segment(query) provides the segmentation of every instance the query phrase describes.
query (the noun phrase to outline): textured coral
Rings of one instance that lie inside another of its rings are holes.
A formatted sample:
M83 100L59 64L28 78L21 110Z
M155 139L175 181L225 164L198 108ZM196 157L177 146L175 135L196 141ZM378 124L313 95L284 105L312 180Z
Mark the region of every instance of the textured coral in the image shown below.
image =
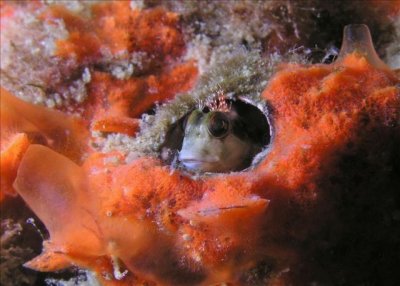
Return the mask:
M388 71L376 69L361 56L353 53L336 64L316 66L288 65L275 76L263 93L263 97L273 109L274 127L274 139L269 152L258 166L246 172L212 176L195 180L165 166L158 159L144 158L135 160L128 164L122 164L124 157L117 153L92 154L80 168L67 158L39 145L32 145L23 158L15 185L19 193L45 224L50 233L50 240L46 242L43 255L28 263L31 268L53 270L62 268L73 262L101 273L115 271L116 263L130 271L122 279L117 272L112 275L124 285L143 279L161 284L176 285L210 284L220 282L247 284L241 280L256 279L249 274L264 265L269 269L260 279L266 283L288 282L298 274L296 269L286 273L287 268L291 269L301 261L301 268L313 267L303 256L304 249L298 247L309 244L308 237L320 232L324 220L331 221L333 227L347 227L344 221L331 218L339 213L334 200L330 200L331 191L338 195L344 190L338 189L325 178L326 174L341 173L339 162L344 155L351 156L361 148L376 151L389 138L397 142L400 103L397 79ZM377 270L378 275L371 278L361 273L351 278L343 274L348 281L372 281L378 277L383 281L396 281ZM387 154L379 154L367 159L365 170L374 169L377 164L386 164L387 169L393 163L381 161ZM388 194L393 198L393 189L397 183L395 178L385 182ZM328 243L336 247L342 233L338 232ZM392 146L384 149L392 156L397 156ZM369 263L368 256L360 261L363 268ZM313 272L324 281L326 272ZM379 204L373 208L380 212L383 205ZM375 245L366 243L366 251ZM376 141L375 136L386 138L382 141ZM399 234L394 232L387 243ZM325 214L326 209L331 209L331 214ZM64 166L60 173L57 166ZM70 214L65 220L64 212Z
M333 64L307 64L307 60L329 62L336 53L342 26L350 21L369 22L380 53L395 68L398 58L398 3L370 0L367 5L351 2L302 1L298 2L275 1L203 2L194 5L189 1L129 1L98 2L86 1L1 2L1 83L6 89L1 89L1 192L2 222L2 285L42 283L35 273L22 269L21 264L38 254L40 237L20 243L18 231L26 231L25 220L33 215L16 195L15 190L45 225L50 236L44 235L43 253L27 263L27 267L42 271L58 271L75 265L94 272L66 283L90 283L96 279L105 285L211 285L218 283L237 285L361 285L396 285L400 281L396 268L399 262L399 163L399 80L392 71L361 53L345 53ZM194 176L161 160L160 149L172 124L218 89L258 106L271 119L273 135L271 144L255 159L252 167L244 172ZM50 110L15 99L10 92L31 102L57 109ZM14 210L24 210L19 214L8 214ZM14 280L9 273L18 273Z

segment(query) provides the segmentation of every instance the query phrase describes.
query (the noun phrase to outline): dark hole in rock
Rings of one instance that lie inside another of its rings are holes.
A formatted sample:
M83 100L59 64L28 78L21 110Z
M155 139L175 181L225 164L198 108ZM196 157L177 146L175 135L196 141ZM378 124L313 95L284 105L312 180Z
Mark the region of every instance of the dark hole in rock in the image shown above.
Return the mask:
M271 127L266 115L258 107L239 99L223 99L219 98L201 108L191 110L170 126L160 151L161 158L168 164L181 167L193 173L203 173L207 172L220 173L243 170L251 166L254 157L264 149L271 141Z
M261 285L267 285L267 284L270 279L271 275L273 272L276 264L273 260L268 258L268 259L259 262L252 268L248 269L248 270L243 272L240 277L240 282L244 285L252 286Z

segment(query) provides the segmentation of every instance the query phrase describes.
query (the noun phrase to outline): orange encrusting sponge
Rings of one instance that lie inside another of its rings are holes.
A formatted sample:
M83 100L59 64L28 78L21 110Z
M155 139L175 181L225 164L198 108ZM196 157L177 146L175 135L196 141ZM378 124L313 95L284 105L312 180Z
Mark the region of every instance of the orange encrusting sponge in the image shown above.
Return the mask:
M130 1L114 1L105 3L98 3L91 6L91 17L85 17L74 13L62 6L53 5L42 14L42 19L48 23L62 19L69 33L68 38L57 41L56 56L68 60L72 59L84 65L105 65L103 58L113 58L132 63L132 72L125 74L121 73L118 78L108 72L97 70L91 70L91 80L88 86L88 99L74 109L82 112L84 117L92 123L91 130L107 133L122 133L131 136L135 135L138 127L136 119L155 106L156 103L171 99L178 93L187 91L193 87L198 74L196 62L192 60L181 62L180 57L184 55L186 48L183 35L179 27L179 16L160 8L140 10L130 8ZM133 60L135 54L139 59Z
M273 268L268 279L277 285L285 285L287 269L298 264L301 250L297 248L315 225L307 224L307 213L300 212L298 205L310 205L325 195L319 185L326 171L332 169L340 152L349 144L357 145L361 137L374 129L394 126L400 119L399 79L389 70L375 67L360 52L349 53L332 65L286 65L271 80L261 96L271 108L273 135L269 153L251 170L196 179L164 165L159 159L145 156L126 164L124 155L117 152L95 153L88 147L90 127L93 131L122 133L133 136L138 128L138 118L158 101L172 99L176 93L191 90L198 74L195 62L174 63L185 51L183 36L179 28L177 15L158 8L140 11L130 8L129 1L116 1L92 5L92 19L86 19L56 5L42 15L44 21L64 20L69 37L58 42L56 54L61 58L74 59L84 66L95 63L105 51L112 56L143 51L151 61L140 75L132 75L126 79L117 79L102 71L91 71L92 79L88 86L88 99L82 104L84 121L20 101L2 89L2 110L1 199L14 188L46 226L50 234L41 255L25 264L35 270L56 271L74 264L94 271L103 285L135 285L141 283L152 285L210 285L223 282L240 285L243 273L249 273L263 261L272 262ZM371 124L364 124L366 116Z
M185 49L185 45L182 34L178 28L178 22L179 18L177 14L171 13L159 8L141 11L131 8L129 1L112 1L114 2L100 3L92 6L92 17L88 19L76 15L63 6L54 5L42 15L43 20L51 22L62 18L70 35L66 40L59 40L57 55L68 58L72 57L83 63L90 61L100 56L103 49L114 55L131 52L147 52L149 57L155 57L155 61L158 62L181 56Z
M399 81L390 71L377 69L357 54L349 54L343 61L330 65L289 65L274 76L262 96L273 109L274 135L271 150L257 167L246 172L218 175L195 180L162 164L158 159L144 157L127 164L120 153L91 154L81 166L71 166L67 171L60 166L69 164L69 159L37 145L28 148L27 155L22 160L15 185L17 190L49 228L51 247L44 248L45 253L60 251L72 262L97 272L104 285L132 285L133 281L147 281L161 285L206 285L219 282L239 283L238 273L245 273L266 256L276 264L270 280L277 284L285 282L284 268L297 262L299 250L292 241L302 241L312 225L292 223L293 218L300 214L290 201L302 204L312 203L320 197L323 191L317 187L323 171L332 168L337 154L350 142L357 144L360 134L378 126L387 126L399 119L400 101L397 85ZM50 177L40 173L41 167L33 174L37 164L47 164L51 170L61 170ZM361 126L364 114L370 115L372 122L364 131ZM56 186L62 181L74 182L60 191ZM129 270L127 276L120 276L114 269ZM85 240L78 239L81 230L85 230ZM55 206L64 208L64 212L53 210ZM44 269L38 264L33 264L35 269ZM52 231L58 224L65 227ZM80 217L84 218L85 224L80 223ZM41 200L33 199L40 195Z
M0 160L1 187L0 194L0 203L2 202L6 194L11 195L16 195L15 190L11 187L16 177L18 168L21 160L30 143L27 135L23 133L18 133L13 136L10 140L7 145L3 151L3 143L2 141Z
M137 126L131 118L138 118L145 112L154 106L156 102L160 102L171 99L178 93L188 91L194 84L198 73L196 65L193 61L192 60L167 70L158 75L151 75L144 77L132 78L125 80L118 80L106 73L98 72L94 72L92 81L89 86L89 99L84 105L84 114L86 118L93 118L92 130L97 131L124 133L130 135L134 135L137 130Z

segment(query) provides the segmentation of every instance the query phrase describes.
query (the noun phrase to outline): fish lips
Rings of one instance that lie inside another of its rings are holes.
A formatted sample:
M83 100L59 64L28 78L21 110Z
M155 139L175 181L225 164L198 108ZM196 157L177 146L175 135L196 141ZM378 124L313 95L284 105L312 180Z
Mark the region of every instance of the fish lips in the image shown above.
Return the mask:
M218 160L209 159L203 158L202 159L191 157L185 157L179 156L179 160L183 166L187 169L191 171L207 171L210 169L212 169L215 164L218 164Z

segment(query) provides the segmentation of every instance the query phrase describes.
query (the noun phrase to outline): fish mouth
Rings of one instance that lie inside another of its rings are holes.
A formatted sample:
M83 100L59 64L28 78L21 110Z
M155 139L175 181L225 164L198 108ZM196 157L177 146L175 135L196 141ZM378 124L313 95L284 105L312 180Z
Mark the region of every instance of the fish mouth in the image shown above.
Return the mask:
M217 162L217 160L211 160L192 158L180 158L179 160L184 167L190 170L201 170L206 166L208 166Z
M179 158L179 160L183 163L215 163L219 160L209 160L205 159L191 158Z

